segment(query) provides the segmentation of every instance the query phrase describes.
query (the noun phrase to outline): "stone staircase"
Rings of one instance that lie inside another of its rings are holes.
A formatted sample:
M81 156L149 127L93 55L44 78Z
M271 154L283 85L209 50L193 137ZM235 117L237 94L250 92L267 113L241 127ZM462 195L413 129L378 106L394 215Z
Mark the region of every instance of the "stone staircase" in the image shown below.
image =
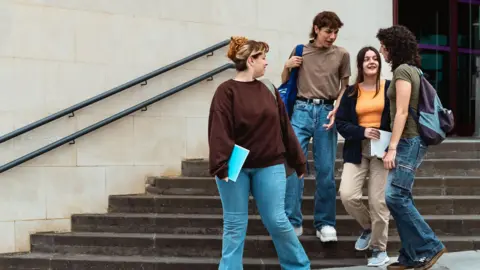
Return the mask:
M146 194L114 196L109 197L109 210L107 214L84 214L72 216L72 233L38 233L31 236L31 253L19 254L7 254L0 257L0 269L59 269L173 269L177 270L190 269L217 269L222 246L222 209L215 182L207 173L207 162L203 160L187 160L182 163L182 176L174 178L150 178ZM466 140L448 140L442 144L431 148L417 175L414 192L417 207L450 251L480 250L480 141ZM315 185L313 177L306 177L303 210L305 215L304 234L300 239L315 269L366 264L366 253L354 251L353 247L360 228L346 212L337 197L338 243L323 244L314 236L313 221L313 194ZM244 269L280 269L273 245L258 215L251 198L250 219L244 253L245 261ZM389 255L395 256L400 244L393 219L390 226ZM337 188L342 165L340 158L336 163ZM338 159L341 155L342 143L339 143Z

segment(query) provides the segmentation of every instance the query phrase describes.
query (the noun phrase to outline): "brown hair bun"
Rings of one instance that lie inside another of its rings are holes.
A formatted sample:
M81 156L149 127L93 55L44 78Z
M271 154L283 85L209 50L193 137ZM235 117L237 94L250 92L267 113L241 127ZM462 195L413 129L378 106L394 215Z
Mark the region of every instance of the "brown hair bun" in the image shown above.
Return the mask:
M233 61L235 65L235 68L239 71L243 71L247 69L247 59L251 56L254 58L256 58L263 54L265 54L269 51L269 47L267 43L259 41L250 40L245 37L241 36L232 36L231 39L228 52L227 57Z
M249 40L245 37L239 36L233 36L235 37L231 37L231 39L228 52L227 54L228 58L235 62L237 58L236 57L238 53L241 49L247 42Z

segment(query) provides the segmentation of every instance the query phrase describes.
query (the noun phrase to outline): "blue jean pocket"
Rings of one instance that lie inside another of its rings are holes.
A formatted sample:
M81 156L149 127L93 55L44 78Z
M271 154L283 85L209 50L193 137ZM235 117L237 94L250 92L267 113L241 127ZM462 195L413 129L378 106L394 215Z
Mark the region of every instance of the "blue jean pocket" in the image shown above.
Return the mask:
M334 107L334 105L332 104L326 104L325 103L324 108L327 112L329 112L333 111Z
M425 146L421 145L420 144L419 149L416 162L416 169L418 169L423 161L428 150L429 149Z
M393 177L391 183L394 186L409 192L411 192L413 187L414 181L414 175L415 177L414 169L409 165L401 163L397 164L393 172Z

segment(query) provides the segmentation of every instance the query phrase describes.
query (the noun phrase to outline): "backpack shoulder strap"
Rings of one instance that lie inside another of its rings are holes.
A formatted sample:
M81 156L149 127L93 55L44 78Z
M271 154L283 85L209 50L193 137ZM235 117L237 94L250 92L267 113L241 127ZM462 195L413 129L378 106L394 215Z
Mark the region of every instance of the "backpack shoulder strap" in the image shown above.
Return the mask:
M295 49L295 56L301 56L299 57L303 56L303 52L304 46L303 44L298 44Z
M275 87L271 81L265 78L260 80L266 86L267 86L268 89L274 97L277 104L278 105L277 97L275 91ZM282 123L280 118L280 124L282 135L282 139L286 133L287 134L285 130L284 129L284 125L283 127ZM280 112L279 113L280 115Z
M266 86L267 86L268 89L274 97L276 101L277 97L275 93L275 88L272 82L269 80L265 78L266 79L259 80Z
M420 68L416 67L416 69L420 76L423 76L423 72Z
M409 114L414 120L417 124L418 126L419 120L418 110L417 113L416 113L410 105L409 108ZM417 72L419 76L420 81L422 80L423 74L422 70L419 68L411 64L408 65L413 68L417 71Z
M418 67L411 64L408 65L416 70L420 77L423 76L423 71L419 68Z

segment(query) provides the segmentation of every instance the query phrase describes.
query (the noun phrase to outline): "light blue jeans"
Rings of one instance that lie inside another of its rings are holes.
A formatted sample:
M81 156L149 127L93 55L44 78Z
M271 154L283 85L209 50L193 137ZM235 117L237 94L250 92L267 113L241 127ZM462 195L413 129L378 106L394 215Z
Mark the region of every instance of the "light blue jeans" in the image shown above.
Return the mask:
M242 264L244 244L246 235L248 220L248 205L250 192L253 195L263 223L272 237L273 242L278 255L281 268L285 270L305 270L310 269L310 262L301 244L285 214L284 205L286 182L285 168L283 164L257 169L242 169L236 182L230 181L226 182L217 178L216 180L222 203L223 209L224 227L222 249L222 256L218 270L240 270L244 268Z
M317 105L303 101L297 99L294 109L291 122L293 128L305 155L308 156L308 146L311 138L313 137L313 154L315 171L316 189L314 196L314 227L319 230L326 225L335 227L336 223L336 188L334 175L337 146L337 131L335 125L331 130L327 130L322 126L330 122L327 118L329 112L333 111L333 105L327 104L321 104ZM303 218L301 210L302 199L304 187L304 179L298 179L296 172L287 177L287 187L285 204L286 206L285 211L291 223L294 227L298 227L302 226Z
M425 259L430 259L443 249L443 245L415 207L412 195L412 189L414 184L415 172L422 162L427 150L426 146L419 136L409 139L401 138L397 147L396 162L395 168L390 171L387 180L387 184L385 193L386 203L396 223L402 246L398 260L402 264L408 266L414 266Z

